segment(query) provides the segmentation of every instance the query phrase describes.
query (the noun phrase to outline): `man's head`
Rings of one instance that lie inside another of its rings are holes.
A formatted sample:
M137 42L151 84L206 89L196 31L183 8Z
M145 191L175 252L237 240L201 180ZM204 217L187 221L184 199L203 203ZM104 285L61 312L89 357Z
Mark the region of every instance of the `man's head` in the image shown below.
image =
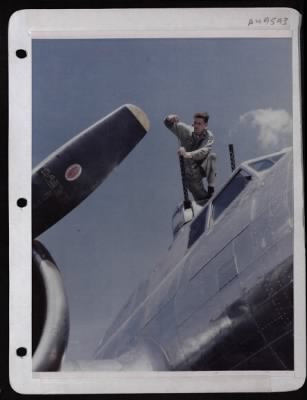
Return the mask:
M198 113L194 114L193 119L193 125L195 134L201 134L207 127L209 118L209 114L205 112L203 113Z

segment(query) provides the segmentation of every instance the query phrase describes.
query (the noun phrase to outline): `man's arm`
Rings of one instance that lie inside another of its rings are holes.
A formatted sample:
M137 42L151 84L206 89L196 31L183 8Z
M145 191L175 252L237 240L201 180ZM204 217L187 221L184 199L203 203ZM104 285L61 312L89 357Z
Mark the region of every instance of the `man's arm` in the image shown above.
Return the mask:
M212 146L214 142L214 137L211 131L207 131L208 136L208 140L198 149L194 151L187 153L188 157L186 158L191 158L194 160L201 160L205 158L211 150Z
M179 117L176 115L169 115L164 119L164 123L167 128L176 135L178 139L182 141L186 139L192 135L193 128L190 126L180 121Z

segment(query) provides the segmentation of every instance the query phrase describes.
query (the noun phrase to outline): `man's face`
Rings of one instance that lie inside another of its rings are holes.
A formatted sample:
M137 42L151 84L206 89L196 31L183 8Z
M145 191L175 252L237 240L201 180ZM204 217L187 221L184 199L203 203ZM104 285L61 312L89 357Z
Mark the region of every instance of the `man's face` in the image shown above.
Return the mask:
M203 119L201 118L194 118L193 125L195 134L200 134L204 131L205 127L205 123Z

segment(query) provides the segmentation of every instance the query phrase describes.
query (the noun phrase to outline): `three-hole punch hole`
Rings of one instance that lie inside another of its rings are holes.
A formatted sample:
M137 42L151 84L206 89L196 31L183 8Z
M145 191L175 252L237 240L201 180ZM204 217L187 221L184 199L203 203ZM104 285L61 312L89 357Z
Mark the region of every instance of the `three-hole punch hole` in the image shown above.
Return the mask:
M17 356L22 357L26 356L27 353L27 349L24 347L20 347L18 348L17 348L16 352Z
M18 49L16 52L16 56L21 59L25 58L27 57L27 53L26 50L22 49Z
M23 208L27 206L27 199L23 198L19 198L17 201L17 206L21 208Z

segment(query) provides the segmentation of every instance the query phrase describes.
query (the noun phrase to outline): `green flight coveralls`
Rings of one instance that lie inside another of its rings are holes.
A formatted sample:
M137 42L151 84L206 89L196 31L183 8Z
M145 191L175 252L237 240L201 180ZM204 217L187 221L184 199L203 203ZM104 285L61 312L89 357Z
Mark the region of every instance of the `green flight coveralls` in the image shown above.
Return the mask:
M202 135L195 135L193 127L183 122L171 123L167 118L163 121L167 128L171 130L176 136L185 150L191 154L192 158L190 159L185 158L184 161L186 181L187 188L193 196L195 201L200 204L203 205L208 198L208 194L204 187L202 179L206 176L209 186L214 186L214 182L216 174L215 165L216 155L211 150L214 140L213 133L207 128Z

